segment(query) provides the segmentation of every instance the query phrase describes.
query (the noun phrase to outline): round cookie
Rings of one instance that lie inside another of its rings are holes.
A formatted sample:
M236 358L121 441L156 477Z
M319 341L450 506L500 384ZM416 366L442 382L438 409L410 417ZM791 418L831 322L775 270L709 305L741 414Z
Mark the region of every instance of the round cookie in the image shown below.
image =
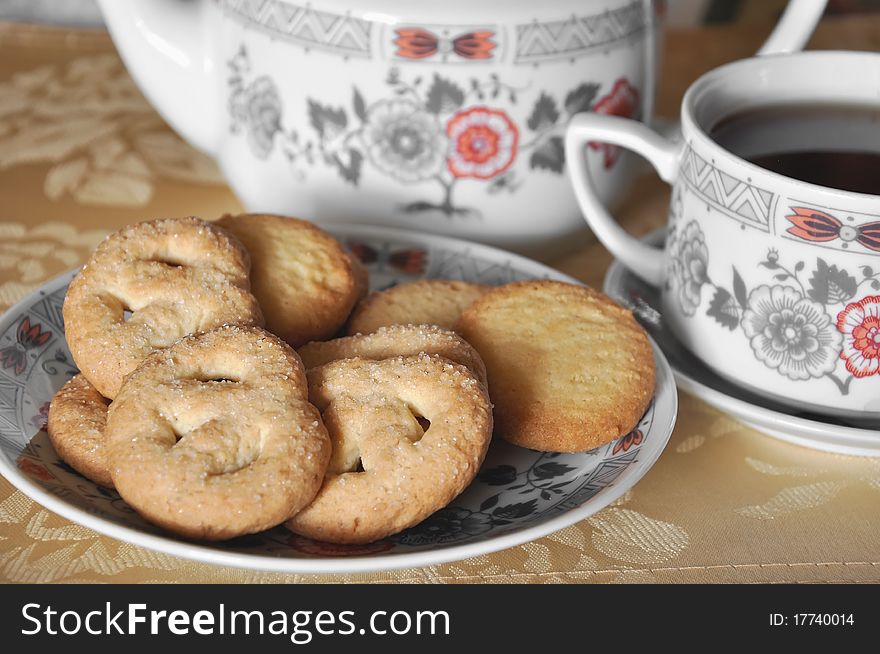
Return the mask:
M224 215L216 223L239 238L251 255L251 286L263 310L267 329L295 347L313 340L321 340L332 337L346 321L354 305L368 287L366 271L343 247L335 238L309 222L293 218L261 214Z
M346 254L349 256L355 281L356 297L356 302L361 300L366 297L369 292L369 272L365 265L351 252L346 249Z
M510 283L484 295L464 311L456 329L479 352L486 366L495 412L496 435L515 444L536 450L569 452L586 451L620 437L633 429L647 408L653 395L655 374L653 354L647 334L628 311L597 291L576 285L546 280Z
M111 406L105 431L110 471L116 488L124 500L150 521L185 537L212 540L226 539L271 528L292 516L313 499L322 483L330 453L330 441L317 409L308 402L308 387L301 361L288 345L263 329L225 326L212 331L183 338L168 349L153 353L130 375Z
M105 431L109 402L81 374L77 374L65 383L54 396L50 404L47 429L50 440L60 457L69 465L85 477L107 488L113 488L113 483L106 460Z
M352 314L347 329L347 334L370 333L383 326L398 324L432 324L448 329L453 329L462 311L480 296L493 287L463 281L441 280L421 280L416 282L400 284L385 290L372 293L358 304Z
M312 342L300 348L298 352L307 370L337 360L355 357L374 360L379 360L400 356L416 355L421 353L434 354L469 368L482 383L486 384L486 368L475 349L456 333L433 325L393 325L386 327L382 327L372 333L349 336L322 342Z
M227 232L194 217L158 220L130 225L109 236L100 244L69 286L63 308L66 338L72 355L82 374L107 398L115 397L124 378L151 352L170 345L183 336L212 329L223 324L262 325L260 309L250 290L248 278L249 258L243 246Z
M326 542L355 544L372 542L413 526L449 503L473 480L486 454L492 431L491 407L484 385L466 368L436 356L424 354L412 357L398 357L382 360L344 359L308 371L310 400L321 410L335 447L350 453L346 467L329 470L316 500L285 523L295 533ZM424 429L418 418L423 417L430 423Z

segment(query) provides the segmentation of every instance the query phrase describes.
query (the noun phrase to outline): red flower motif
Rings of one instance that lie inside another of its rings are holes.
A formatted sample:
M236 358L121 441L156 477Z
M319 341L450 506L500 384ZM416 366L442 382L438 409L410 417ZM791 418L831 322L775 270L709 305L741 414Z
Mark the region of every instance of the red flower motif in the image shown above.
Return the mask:
M28 317L25 317L20 324L17 333L17 339L24 347L29 348L41 346L45 344L51 336L51 331L43 332L39 323L32 326Z
M448 157L448 168L455 177L471 177L481 179L490 179L507 169L512 163L516 155L518 142L518 128L503 111L481 106L474 106L469 109L458 112L447 122L447 131L451 145Z
M840 356L845 362L846 368L854 377L861 378L880 373L880 295L868 296L857 302L848 304L837 316L837 328L844 334L843 347Z
M805 207L790 207L794 214L785 217L793 224L785 231L798 238L813 242L826 242L839 239L845 243L856 241L865 247L874 251L880 251L880 221L866 223L859 225L846 225L839 219L825 212Z
M430 57L438 53L446 54L452 52L465 59L488 59L492 57L492 50L497 46L493 40L494 32L490 31L480 31L464 33L452 38L439 37L431 31L419 28L399 28L395 30L397 37L394 42L398 49L396 55L403 58L414 59L422 59Z
M367 244L355 241L349 241L347 245L348 249L364 264L367 265L372 264L378 261L379 254L375 248Z
M31 417L31 423L38 429L42 431L46 430L47 426L50 402L46 401L40 406L37 414Z
M612 455L616 455L621 451L626 452L633 446L641 444L643 439L643 435L640 429L635 429L628 434L618 439L612 451Z
M347 245L349 250L365 265L377 264L389 266L408 275L419 275L424 273L427 263L428 255L424 249L415 248L393 251L384 250L380 252L373 247L364 243L350 240Z
M53 336L51 331L42 331L40 322L31 326L29 317L25 317L19 325L16 335L16 344L0 349L0 361L4 369L13 368L16 375L22 374L26 370L27 350L42 346Z
M610 93L599 99L592 107L593 112L603 114L631 118L635 116L638 110L639 100L639 91L629 83L626 78L619 78L615 83ZM603 151L603 156L604 167L607 169L613 166L619 158L621 150L618 146L599 142L590 142L589 146L593 149Z
M425 251L420 249L410 249L393 252L389 254L388 261L393 268L410 275L415 275L422 274L425 270L427 255Z
M288 538L287 543L296 550L312 555L323 556L333 556L338 557L376 554L390 550L394 545L389 541L383 540L363 545L356 545L336 544L317 541L297 535L293 535Z
M53 474L43 466L23 457L19 457L16 462L19 469L21 470L30 476L43 481L52 481L56 479Z

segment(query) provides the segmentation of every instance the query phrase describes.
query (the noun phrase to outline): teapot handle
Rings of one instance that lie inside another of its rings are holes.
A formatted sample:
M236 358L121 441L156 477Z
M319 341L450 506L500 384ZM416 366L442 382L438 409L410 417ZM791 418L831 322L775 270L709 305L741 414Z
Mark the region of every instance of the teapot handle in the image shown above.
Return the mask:
M828 0L789 0L785 10L770 35L756 54L760 56L796 52L802 50L809 40L824 11Z
M206 18L210 0L98 0L113 41L127 68L144 94L165 120L193 146L210 155L215 153L220 132L220 103L213 77L215 69Z

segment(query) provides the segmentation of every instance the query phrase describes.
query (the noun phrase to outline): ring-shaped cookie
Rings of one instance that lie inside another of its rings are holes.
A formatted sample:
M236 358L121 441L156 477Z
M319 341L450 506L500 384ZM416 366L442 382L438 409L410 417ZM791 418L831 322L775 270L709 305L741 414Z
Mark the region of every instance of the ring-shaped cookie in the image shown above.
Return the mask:
M486 454L492 431L492 411L485 388L469 369L436 356L423 354L382 360L344 359L308 371L310 400L322 410L325 422L335 441L356 448L362 470L328 474L315 500L286 523L289 529L304 536L335 543L369 543L415 525L450 502L473 480ZM419 420L422 416L430 423L424 432Z
M347 331L349 335L372 332L383 326L398 324L433 324L446 329L453 329L463 311L478 298L493 287L487 285L455 280L428 279L399 284L381 291L371 292L356 305L348 321Z
M224 324L262 325L262 314L249 286L249 257L243 246L226 231L196 218L174 218L130 225L111 235L101 243L69 286L63 309L66 338L75 362L83 374L105 397L114 399L123 380L150 352L170 345L183 336L209 330Z
M150 521L189 538L218 540L261 531L285 521L313 499L323 481L331 446L318 410L308 402L306 377L301 362L293 350L280 339L259 328L225 326L210 332L184 338L169 348L153 353L130 375L111 406L106 431L109 464L115 486L123 498Z
M486 371L484 363L475 349L460 336L454 332L432 325L394 325L380 328L374 332L343 337L328 341L314 341L299 348L298 352L307 370L337 360L348 358L360 358L378 360L399 356L417 355L423 353L438 355L468 368L474 373L481 382L486 383Z
M109 401L98 392L81 374L77 374L65 383L52 399L48 413L47 430L50 440L61 459L85 477L105 487L113 488L113 481L109 472L106 458L105 431Z

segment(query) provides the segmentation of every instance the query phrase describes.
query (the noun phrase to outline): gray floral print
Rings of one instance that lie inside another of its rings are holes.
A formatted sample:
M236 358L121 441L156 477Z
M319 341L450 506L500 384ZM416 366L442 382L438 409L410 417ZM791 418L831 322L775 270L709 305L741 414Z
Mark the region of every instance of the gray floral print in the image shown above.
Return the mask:
M805 297L795 287L779 285L761 285L751 291L748 297L748 305L743 314L742 327L758 360L792 380L803 380L822 377L832 372L837 364L841 343L841 336L824 306Z
M710 283L707 272L708 260L708 251L703 233L696 221L690 221L672 243L670 252L671 280L676 290L682 311L685 315L690 316L694 315L701 302L701 292L703 284Z
M429 179L440 174L445 164L447 145L447 137L434 116L420 109L416 103L406 99L395 98L390 100L382 100L370 107L362 134L364 149L370 162L383 172L403 182L408 183Z
M230 98L230 111L234 121L245 129L248 143L254 155L261 159L266 159L272 151L275 137L281 130L281 115L282 105L277 87L269 77L261 76Z

